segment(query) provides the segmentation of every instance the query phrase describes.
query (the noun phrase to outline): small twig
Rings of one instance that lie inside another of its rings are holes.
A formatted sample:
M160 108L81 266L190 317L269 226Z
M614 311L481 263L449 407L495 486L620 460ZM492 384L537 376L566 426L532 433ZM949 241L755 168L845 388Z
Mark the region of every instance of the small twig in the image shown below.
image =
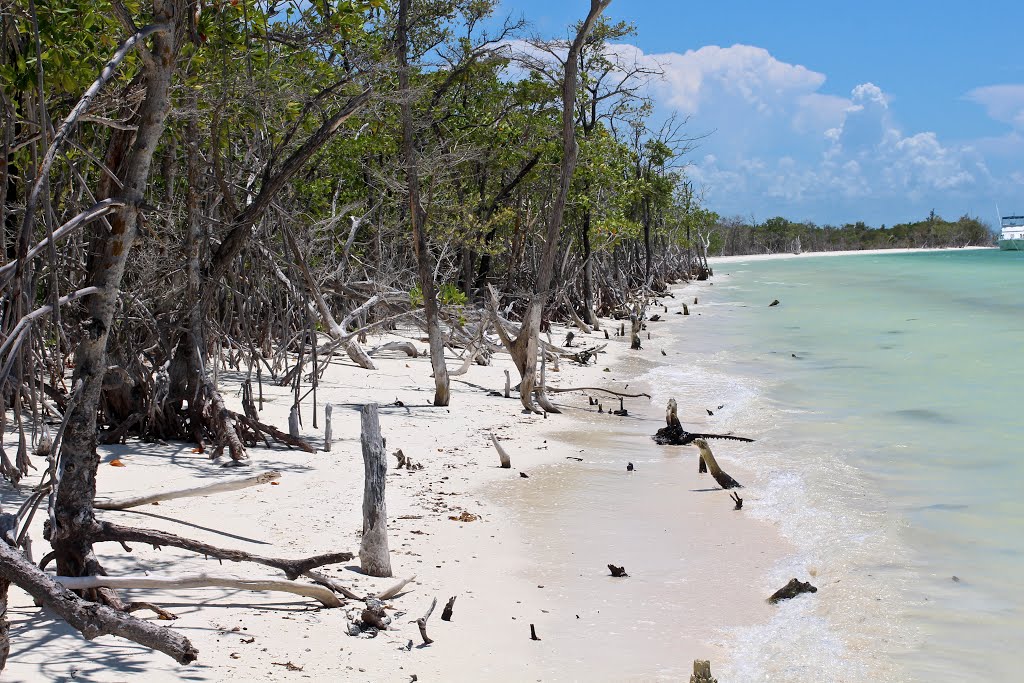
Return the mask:
M530 639L535 641L539 641L541 640L536 634L535 625L531 623L530 625L530 629L531 635Z
M738 493L732 492L730 497L734 501L735 505L734 510L741 510L743 505L743 499L736 494Z

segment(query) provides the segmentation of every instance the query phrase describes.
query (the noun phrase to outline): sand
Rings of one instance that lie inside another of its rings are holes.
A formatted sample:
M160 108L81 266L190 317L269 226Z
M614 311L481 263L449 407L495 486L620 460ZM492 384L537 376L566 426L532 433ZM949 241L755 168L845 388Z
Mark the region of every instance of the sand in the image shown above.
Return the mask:
M389 540L395 579L369 578L358 573L358 560L324 570L359 594L374 593L415 574L417 580L392 601L393 627L372 640L346 634L350 607L324 610L314 601L289 594L215 589L122 591L128 599L153 601L179 617L168 624L186 634L201 653L197 663L182 668L164 656L111 636L88 642L12 587L12 648L4 680L162 681L297 680L410 681L558 681L680 680L688 676L693 658L720 662L743 653L730 651L729 628L767 621L771 613L763 577L788 549L771 526L733 511L724 493L696 471L696 449L655 446L649 437L664 421L664 406L627 398L628 418L598 413L581 391L555 395L563 415L523 415L519 401L489 394L504 387L504 369L517 374L506 353L453 379L450 407L433 408L429 360L389 352L377 357L379 371L365 371L336 356L318 389L317 428L313 427L311 401L303 403L304 437L322 447L324 401L334 404L334 448L312 454L280 447L250 449L251 465L241 470L224 468L187 444L129 444L102 448L98 496L116 496L198 485L272 469L282 472L279 484L146 506L133 512L101 512L100 518L169 531L219 545L283 558L359 548L363 470L359 439L359 404L378 402L388 454L398 448L425 467L417 472L390 470L387 485ZM689 319L672 314L708 284L695 282L678 288L663 322L650 324L644 352L629 351L627 338L612 336L596 364L584 368L565 360L548 378L551 386L597 386L634 392L646 390L637 379L677 343ZM282 578L270 568L205 560L180 551L103 544L97 550L109 574L206 574ZM291 399L288 389L264 383L263 420L284 428ZM436 596L439 605L429 623L433 645L422 648L415 623ZM740 481L755 483L757 475L726 454L718 459ZM501 470L487 434L494 432L512 456L512 470ZM221 374L228 404L239 406L238 375ZM700 425L704 410L680 398L683 423ZM369 345L408 337L424 349L418 330L371 340ZM452 622L440 621L441 607L450 596L458 596ZM625 565L629 578L610 578L606 563ZM603 331L587 337L577 332L577 343L604 343ZM5 490L2 501L9 510L22 496ZM471 522L450 520L464 511L480 518ZM42 539L40 514L31 536ZM756 505L756 486L743 494ZM554 329L552 340L564 339L564 328ZM542 640L528 638L531 622ZM636 462L636 472L626 473L626 461ZM609 396L602 407L619 407Z

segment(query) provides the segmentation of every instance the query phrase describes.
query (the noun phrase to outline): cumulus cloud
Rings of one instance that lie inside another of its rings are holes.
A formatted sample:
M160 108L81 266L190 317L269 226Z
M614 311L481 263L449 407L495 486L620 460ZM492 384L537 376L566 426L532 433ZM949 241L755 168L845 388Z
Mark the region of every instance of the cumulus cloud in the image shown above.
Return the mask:
M985 107L989 116L998 121L1009 124L1019 130L1024 130L1024 84L1009 84L980 87L972 90L965 95L966 99L973 101Z
M723 214L767 217L778 215L829 222L863 219L889 223L925 213L932 208L953 215L1001 194L1024 192L1024 170L1016 160L1013 167L994 174L989 162L1001 154L1004 161L1010 157L1007 151L1024 152L1024 85L989 86L973 90L964 97L985 107L990 117L1014 127L1007 136L963 142L943 140L933 131L905 131L899 121L896 97L868 79L845 92L826 91L827 75L802 65L784 62L763 48L749 45L707 46L684 52L648 53L629 43L609 47L620 63L660 70L664 76L651 82L647 90L661 116L677 113L687 116L693 135L711 134L699 141L699 152L687 171L702 187L709 206Z

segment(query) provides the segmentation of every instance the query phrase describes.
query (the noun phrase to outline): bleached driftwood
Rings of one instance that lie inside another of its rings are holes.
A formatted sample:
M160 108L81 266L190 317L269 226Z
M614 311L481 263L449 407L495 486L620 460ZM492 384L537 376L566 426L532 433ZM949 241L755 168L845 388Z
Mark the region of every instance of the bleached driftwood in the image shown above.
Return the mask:
M511 464L510 457L507 452L500 444L492 432L489 436L499 456L502 469L511 469Z
M382 600L388 600L398 595L406 585L407 585L416 579L416 574L411 577L400 581L391 587L377 594L375 598Z
M598 387L579 387L559 388L547 387L546 391L553 393L559 393L575 391L601 391L618 397L631 398L635 398L644 397L651 398L650 394L644 393L631 394Z
M280 478L282 473L275 471L269 471L254 476L236 479L203 486L167 491L128 498L105 501L98 501L93 504L96 509L109 510L122 510L162 501L191 497L203 496L237 490L271 482Z
M380 352L392 350L404 352L408 356L416 359L419 355L419 351L411 341L393 341L373 348L367 354L372 356Z
M215 576L204 574L177 576L92 576L76 577L54 576L54 580L72 590L80 590L99 587L122 588L186 589L191 588L231 588L254 591L267 591L286 592L316 599L327 607L340 607L341 603L333 591L321 586L276 579L240 579L235 577Z

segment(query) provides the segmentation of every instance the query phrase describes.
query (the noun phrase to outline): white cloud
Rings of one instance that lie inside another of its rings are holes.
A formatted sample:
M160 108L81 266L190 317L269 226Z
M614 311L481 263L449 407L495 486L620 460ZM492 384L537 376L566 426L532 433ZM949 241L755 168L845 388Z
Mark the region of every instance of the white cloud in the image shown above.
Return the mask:
M980 87L972 90L965 95L966 99L973 101L985 107L989 116L998 121L1009 124L1019 130L1024 130L1024 84L1009 84Z

